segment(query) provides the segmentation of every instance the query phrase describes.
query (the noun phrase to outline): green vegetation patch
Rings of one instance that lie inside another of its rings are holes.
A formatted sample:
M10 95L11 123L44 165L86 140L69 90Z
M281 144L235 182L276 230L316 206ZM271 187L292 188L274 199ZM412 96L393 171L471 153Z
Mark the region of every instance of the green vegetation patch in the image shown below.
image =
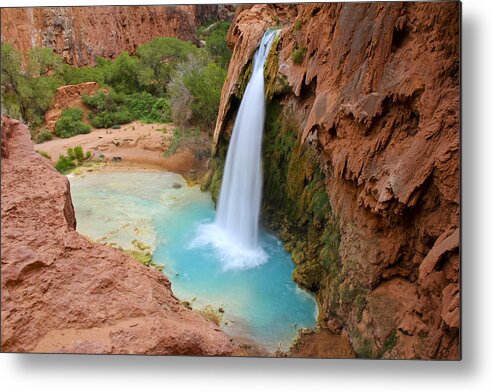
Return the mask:
M1 100L2 112L11 117L20 119L26 122L32 130L38 127L44 122L44 113L50 108L57 87L64 83L57 73L61 66L61 58L55 55L52 49L46 48L33 48L27 54L26 64L22 67L22 57L20 52L7 43L2 42L1 49Z
M397 331L394 328L384 343L383 348L383 353L387 352L393 349L397 343L398 339Z
M41 143L52 140L53 138L53 134L48 130L44 129L39 132L36 143Z
M298 65L303 63L307 50L307 48L303 47L296 47L293 51L291 56L293 63Z
M82 121L83 115L82 109L76 108L68 108L63 110L62 114L60 118L55 125L55 134L60 137L64 138L68 138L80 134L86 134L90 132L90 126L86 124Z
M222 86L226 77L226 70L202 57L196 57L178 65L167 87L170 101L173 122L180 127L199 127L211 130L214 127L219 106Z
M215 62L223 68L227 69L231 58L232 53L227 44L226 37L231 24L230 22L223 21L219 21L214 23L206 28L201 30L201 38L205 40L205 48Z
M75 146L77 147L67 149L67 154L65 155L61 154L58 160L55 165L56 170L61 173L64 174L77 167L82 165L92 157L90 151L84 152L81 146Z
M204 48L198 47L193 43L170 37L159 37L137 47L135 56L124 51L113 60L97 58L95 66L78 68L62 63L62 58L47 48L34 48L27 54L27 63L23 66L21 53L7 43L2 44L1 59L1 102L3 112L11 117L27 122L36 141L39 133L38 129L44 121L44 114L51 106L57 87L95 81L103 90L84 101L91 110L89 120L95 128L105 128L123 124L137 119L147 123L167 123L173 120L181 127L197 127L211 131L214 126L219 104L221 91L226 75L231 53L226 44L226 36L229 26L228 22L219 21L203 29ZM87 128L72 119L62 119L58 132L62 138L85 132Z
M91 96L85 95L82 97L83 103L91 109L91 113L89 116L91 123L95 128L109 128L125 124L135 120L139 120L145 123L169 123L171 119L170 107L166 98L155 97L148 93L144 92L129 94L119 93L112 89L107 93L103 90L99 90Z
M210 157L210 139L207 133L204 132L197 128L186 129L179 128L175 128L167 150L164 152L164 156L167 157L171 156L180 150L191 149L194 153L196 159L201 160Z

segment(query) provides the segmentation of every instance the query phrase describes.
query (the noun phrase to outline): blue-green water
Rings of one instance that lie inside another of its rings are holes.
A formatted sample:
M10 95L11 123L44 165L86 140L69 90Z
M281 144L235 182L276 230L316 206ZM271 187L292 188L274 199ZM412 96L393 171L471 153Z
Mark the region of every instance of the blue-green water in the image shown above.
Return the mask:
M317 307L313 297L296 286L291 277L294 264L278 238L264 230L260 231L260 244L268 259L264 264L248 269L225 268L225 263L214 247L206 244L196 244L199 233L207 230L216 215L210 193L200 191L198 187L189 187L181 176L173 173L140 171L136 172L93 173L70 178L72 195L77 219L77 230L96 241L103 242L127 249L137 249L135 239L150 246L154 254L153 261L164 266L163 272L167 275L172 283L172 290L179 299L191 302L194 309L201 309L209 305L214 309L223 309L221 326L226 333L253 341L272 351L280 346L287 349L301 327L315 327Z

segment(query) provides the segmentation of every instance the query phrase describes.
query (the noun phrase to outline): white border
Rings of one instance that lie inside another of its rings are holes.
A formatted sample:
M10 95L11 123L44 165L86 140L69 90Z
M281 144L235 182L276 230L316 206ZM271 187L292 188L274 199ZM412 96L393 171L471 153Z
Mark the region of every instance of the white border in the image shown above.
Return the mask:
M241 391L305 391L314 392L331 391L392 392L443 391L489 391L493 385L492 307L493 267L492 249L493 221L493 118L492 97L493 1L465 0L463 4L463 97L462 160L463 240L462 249L463 283L463 362L328 360L304 360L229 358L189 358L53 355L26 355L0 354L0 380L3 390L14 391L115 391ZM201 3L209 1L172 1L104 0L80 1L64 0L63 5ZM55 1L2 0L2 6L23 6L62 5Z

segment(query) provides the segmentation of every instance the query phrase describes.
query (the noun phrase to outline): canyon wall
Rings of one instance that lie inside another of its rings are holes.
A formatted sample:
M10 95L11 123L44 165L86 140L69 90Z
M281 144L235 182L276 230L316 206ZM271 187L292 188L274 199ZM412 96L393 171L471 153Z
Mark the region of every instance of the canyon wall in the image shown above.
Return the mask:
M56 53L62 56L66 63L76 66L93 65L97 57L113 58L123 51L134 52L137 46L160 36L176 37L184 40L197 41L197 28L206 21L221 19L226 20L231 19L234 13L234 6L226 5L181 5L177 6L121 6L6 8L1 8L1 42L11 44L25 54L34 46L53 48Z
M229 355L233 348L229 338L211 321L183 306L172 294L170 282L161 272L143 265L118 250L92 242L75 231L76 221L67 178L57 173L49 161L35 153L27 127L18 121L2 116L1 133L1 221L2 225L1 248L1 351L6 352L58 352L179 355Z
M315 292L320 306L319 320L322 327L347 335L359 357L459 359L460 355L459 232L460 195L459 180L459 77L460 73L459 50L460 4L456 2L440 3L375 3L353 4L259 5L242 7L229 31L228 40L234 50L222 96L214 137L213 169L208 180L212 194L218 193L225 154L236 111L251 70L251 58L265 30L276 25L282 28L279 40L274 43L266 68L267 114L264 144L264 224L278 230L297 265L293 277L300 285Z

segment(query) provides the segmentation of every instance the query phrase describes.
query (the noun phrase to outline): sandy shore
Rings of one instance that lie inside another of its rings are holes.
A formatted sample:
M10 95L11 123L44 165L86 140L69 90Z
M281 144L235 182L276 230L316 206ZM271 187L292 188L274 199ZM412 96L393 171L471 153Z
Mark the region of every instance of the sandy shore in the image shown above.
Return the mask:
M168 157L164 157L164 153L168 148L173 134L174 126L170 124L146 124L137 121L124 125L119 129L94 129L88 134L79 135L65 139L56 139L35 145L35 150L45 152L49 154L54 164L61 154L65 154L69 147L81 146L84 151L91 151L95 160L100 159L107 164L99 166L97 170L129 170L136 169L163 170L175 172L180 174L187 178L195 178L205 172L205 162L198 161L191 150L181 150Z

